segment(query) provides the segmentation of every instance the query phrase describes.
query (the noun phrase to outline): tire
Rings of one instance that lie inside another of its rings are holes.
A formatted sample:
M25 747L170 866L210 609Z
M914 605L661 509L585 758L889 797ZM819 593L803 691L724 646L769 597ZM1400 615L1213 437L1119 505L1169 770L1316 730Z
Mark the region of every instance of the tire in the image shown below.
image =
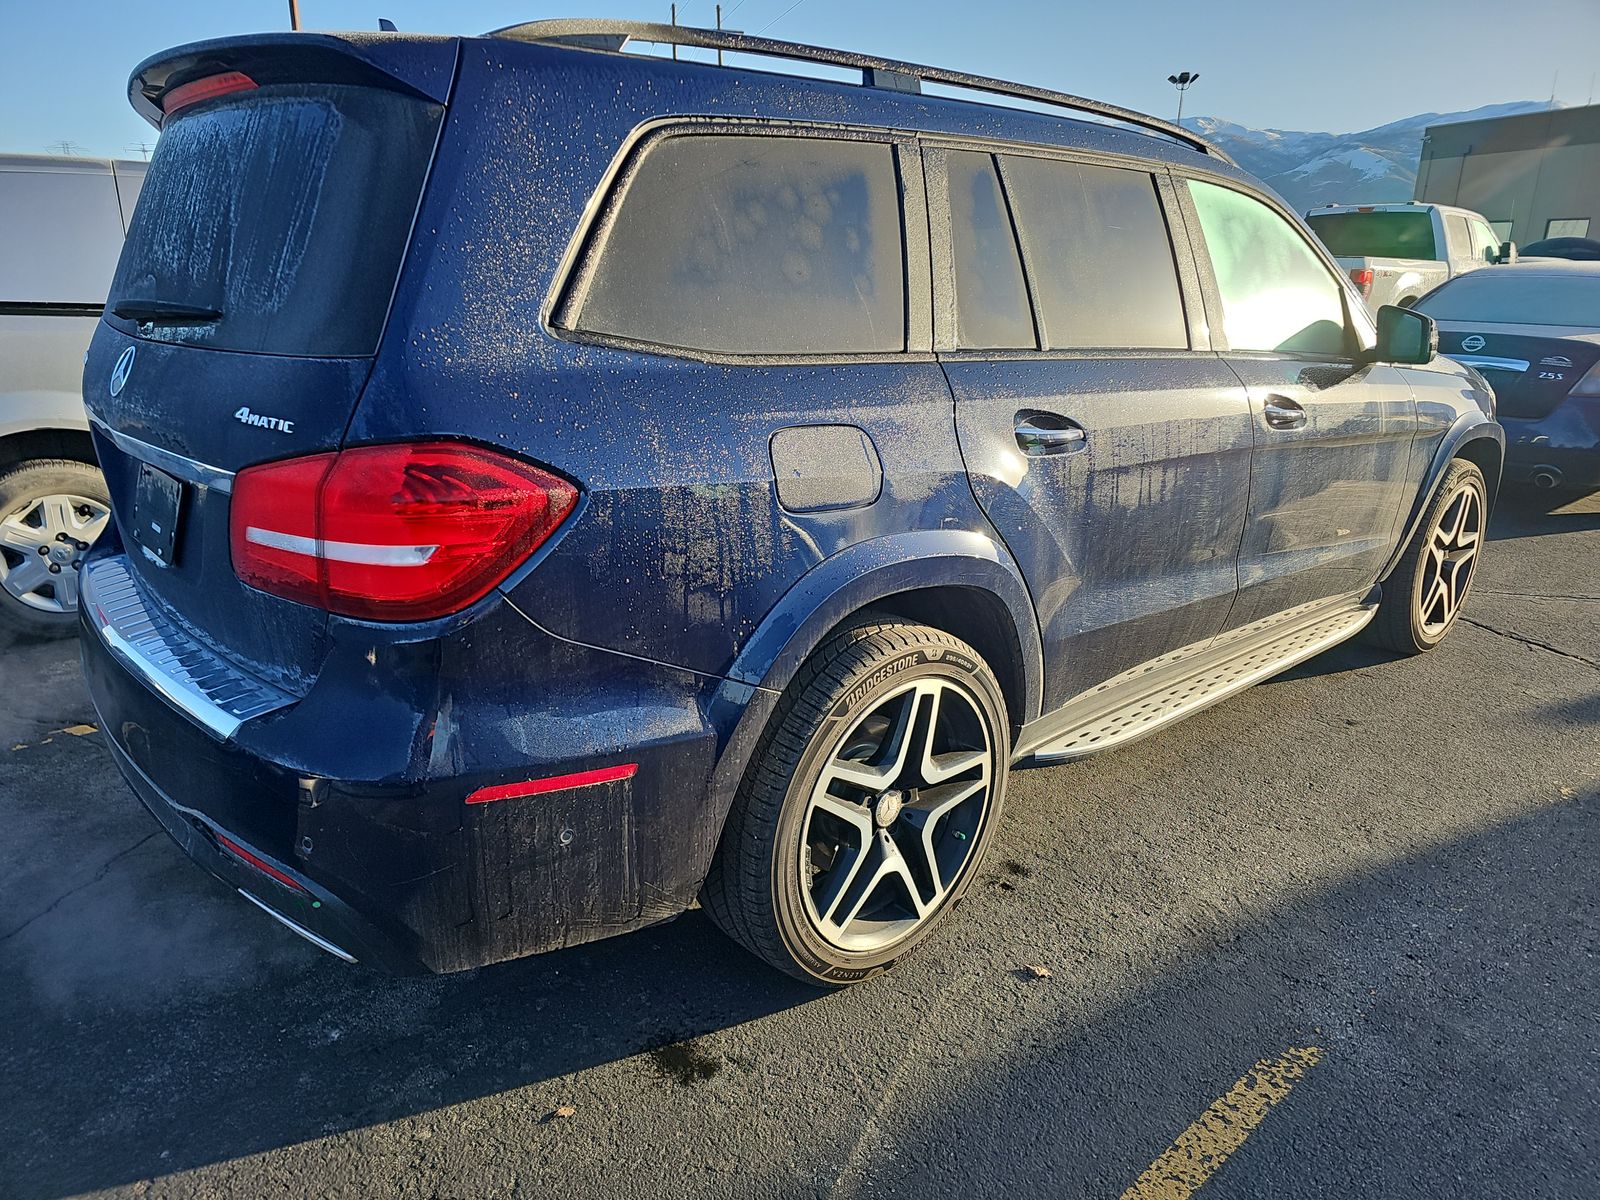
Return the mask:
M703 890L701 903L726 934L774 967L815 985L834 986L860 982L889 968L927 939L959 902L978 870L1000 816L1009 769L1010 737L1004 696L990 668L972 648L949 634L924 626L887 620L849 627L833 636L807 662L784 695L747 769Z
M1395 306L1403 308L1412 308L1417 302L1417 297L1408 297L1397 301Z
M98 468L75 460L35 459L0 470L0 642L67 637L77 632L77 563L109 520L109 495Z
M1383 583L1379 609L1369 628L1372 641L1399 654L1418 654L1436 647L1452 628L1467 598L1486 533L1488 512L1486 484L1477 465L1458 458L1449 464L1442 480L1401 560Z

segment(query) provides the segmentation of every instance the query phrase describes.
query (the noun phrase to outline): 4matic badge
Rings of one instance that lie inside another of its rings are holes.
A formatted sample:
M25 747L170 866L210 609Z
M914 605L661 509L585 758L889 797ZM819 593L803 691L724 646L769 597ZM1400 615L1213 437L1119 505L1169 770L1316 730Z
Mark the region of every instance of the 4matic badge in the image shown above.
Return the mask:
M293 434L294 421L286 419L254 413L246 406L241 406L233 416L243 424L274 430L288 434Z

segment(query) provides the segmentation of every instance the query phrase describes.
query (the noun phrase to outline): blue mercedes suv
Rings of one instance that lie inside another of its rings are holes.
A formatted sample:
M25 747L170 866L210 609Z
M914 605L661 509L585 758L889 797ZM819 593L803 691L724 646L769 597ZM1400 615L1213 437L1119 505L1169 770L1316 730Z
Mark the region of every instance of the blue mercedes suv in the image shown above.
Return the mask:
M1372 320L1335 265L1283 202L1194 134L1157 119L1061 93L884 59L707 30L554 20L474 38L272 34L182 46L137 67L129 97L162 134L86 367L85 394L116 520L81 565L83 659L103 730L130 785L184 850L255 904L335 955L400 971L457 970L637 929L701 904L726 933L775 967L820 984L852 983L882 971L933 933L973 881L1000 818L1009 772L1125 744L1366 629L1394 651L1419 653L1442 640L1465 601L1500 472L1504 441L1481 376L1436 354L1432 320L1390 307ZM628 52L639 41L679 44L681 57Z

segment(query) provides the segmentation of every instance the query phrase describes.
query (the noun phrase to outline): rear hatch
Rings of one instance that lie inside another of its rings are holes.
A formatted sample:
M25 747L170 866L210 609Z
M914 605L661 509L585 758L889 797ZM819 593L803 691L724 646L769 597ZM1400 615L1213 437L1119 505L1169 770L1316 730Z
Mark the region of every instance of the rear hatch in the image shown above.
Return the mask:
M84 390L124 546L137 581L204 643L296 695L308 688L326 649L327 614L244 586L233 574L228 542L229 474L257 462L337 449L370 372L438 137L456 55L453 41L296 35L199 44L151 60L134 72L131 99L162 131L85 369ZM149 533L149 513L176 495L172 546Z

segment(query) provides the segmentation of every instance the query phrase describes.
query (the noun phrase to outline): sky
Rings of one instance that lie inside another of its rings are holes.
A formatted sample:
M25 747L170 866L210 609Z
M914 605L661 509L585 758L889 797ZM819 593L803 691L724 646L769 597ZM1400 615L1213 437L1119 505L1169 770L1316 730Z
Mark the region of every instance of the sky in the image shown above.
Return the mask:
M1201 73L1186 100L1185 115L1217 116L1249 126L1347 133L1428 111L1448 112L1508 101L1548 99L1575 106L1600 97L1595 46L1600 44L1600 0L1126 0L1111 4L1081 0L723 0L725 24L748 31L1030 82L1171 117L1177 98L1166 77L1185 69ZM126 80L132 67L151 53L192 40L288 28L288 0L165 0L152 4L112 0L0 1L0 152L42 153L72 142L72 153L134 158L155 133L126 104ZM668 2L542 3L533 0L300 0L302 26L310 30L373 29L384 16L406 31L474 34L528 19L587 15L666 21ZM683 0L680 21L713 25L714 0Z

